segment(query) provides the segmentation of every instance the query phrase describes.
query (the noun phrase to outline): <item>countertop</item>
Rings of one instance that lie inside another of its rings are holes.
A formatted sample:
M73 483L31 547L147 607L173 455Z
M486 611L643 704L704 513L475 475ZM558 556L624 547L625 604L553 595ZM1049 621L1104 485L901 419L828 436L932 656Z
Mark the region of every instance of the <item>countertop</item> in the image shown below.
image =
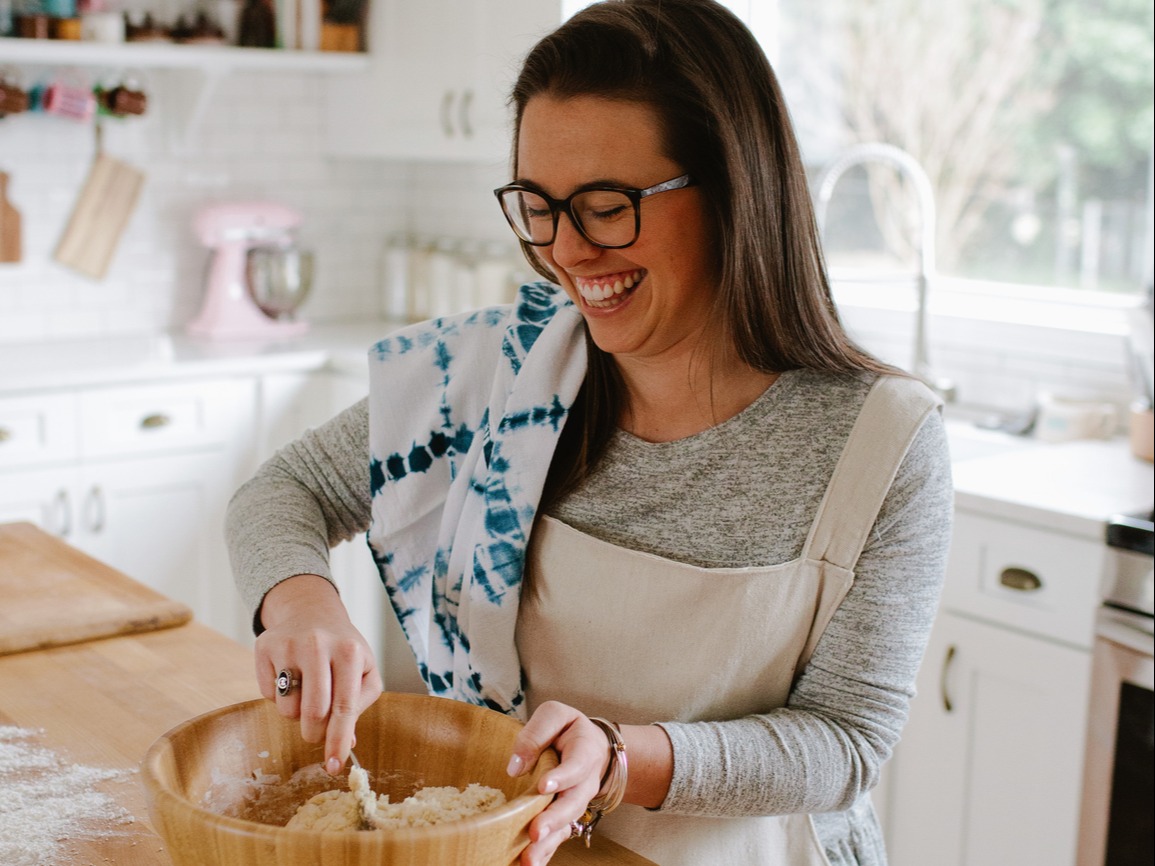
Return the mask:
M47 649L36 649L0 656L0 727L11 726L33 733L29 745L49 752L67 764L128 772L128 778L97 783L96 788L127 813L128 821L110 819L86 832L69 833L54 864L116 864L120 866L166 866L171 863L164 844L151 827L138 767L147 750L160 735L181 722L218 707L260 697L254 680L251 650L194 621L127 636L108 637ZM589 851L576 842L566 843L552 861L552 866L655 866L651 862L605 839L596 839ZM19 557L18 566L34 577L28 558L44 555L43 543L66 550L67 544L43 532L42 544L30 544L26 555ZM0 530L15 544L29 532L40 533L28 524L0 524ZM0 550L0 573L17 567L17 558ZM84 569L83 556L74 559L77 569ZM69 604L69 598L55 598L56 605Z
M965 510L1103 542L1106 521L1112 514L1148 511L1152 508L1155 477L1152 464L1134 457L1125 438L1052 443L981 430L968 423L947 421L947 430L951 443L956 507Z
M212 340L200 339L178 332L159 334L0 345L0 393L197 377L329 370L358 375L366 372L368 348L404 323L386 320L370 320L350 323L312 326L304 335L289 338Z

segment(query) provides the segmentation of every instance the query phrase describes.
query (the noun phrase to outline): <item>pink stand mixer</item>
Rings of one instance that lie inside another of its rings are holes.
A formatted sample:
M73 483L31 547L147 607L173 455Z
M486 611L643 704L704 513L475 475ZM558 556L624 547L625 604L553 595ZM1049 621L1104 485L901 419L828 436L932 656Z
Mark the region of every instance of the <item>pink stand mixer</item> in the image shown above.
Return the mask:
M201 242L214 251L202 309L186 330L192 335L210 339L266 338L299 335L308 329L307 323L293 319L292 314L305 298L312 285L312 256L296 247L292 234L302 221L302 215L291 208L271 202L243 202L208 205L199 211L194 219L194 228Z

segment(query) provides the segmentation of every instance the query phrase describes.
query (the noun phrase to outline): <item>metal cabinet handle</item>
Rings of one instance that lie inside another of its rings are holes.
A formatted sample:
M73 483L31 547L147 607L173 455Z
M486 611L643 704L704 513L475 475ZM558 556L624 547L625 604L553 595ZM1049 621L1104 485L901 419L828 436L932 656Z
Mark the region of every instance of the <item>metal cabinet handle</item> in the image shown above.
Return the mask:
M464 138L470 138L473 134L473 130L470 121L470 112L473 96L472 90L466 89L462 95L459 110L460 129Z
M6 442L13 438L14 435L10 429L5 427L0 427L0 443Z
M171 417L163 413L152 413L142 418L139 425L142 430L150 430L162 428L169 425L172 421Z
M66 538L71 534L72 528L70 498L67 489L61 487L54 498L52 509L57 519L58 528L57 532L60 537Z
M1033 571L1019 567L1011 566L1003 569L999 576L999 583L1006 588L1021 592L1033 592L1042 589L1042 581Z
M455 131L452 122L450 111L454 100L454 92L448 89L443 95L440 110L440 115L442 130L446 137L454 137Z
M944 658L940 682L940 690L943 707L945 712L952 713L954 708L948 688L948 675L957 651L956 645L950 645L948 648Z
M94 485L89 492L85 506L85 513L89 530L94 533L101 533L105 527L106 517L106 508L102 488L98 485Z

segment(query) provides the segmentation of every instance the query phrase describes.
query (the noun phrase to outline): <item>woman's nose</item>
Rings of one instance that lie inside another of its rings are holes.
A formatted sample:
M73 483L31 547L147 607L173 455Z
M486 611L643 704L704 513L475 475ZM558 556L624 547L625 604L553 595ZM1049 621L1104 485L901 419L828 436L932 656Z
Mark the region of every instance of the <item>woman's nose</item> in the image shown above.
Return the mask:
M551 250L554 261L560 266L568 269L599 254L601 250L586 239L577 228L569 214L563 213L559 215L555 238Z

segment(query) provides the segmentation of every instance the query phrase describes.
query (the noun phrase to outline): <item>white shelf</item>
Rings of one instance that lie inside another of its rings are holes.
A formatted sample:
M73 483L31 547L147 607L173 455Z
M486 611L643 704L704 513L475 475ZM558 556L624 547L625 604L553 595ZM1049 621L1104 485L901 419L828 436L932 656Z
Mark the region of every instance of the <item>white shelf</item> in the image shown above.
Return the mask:
M189 148L191 136L199 126L218 87L231 74L244 71L277 71L314 72L322 74L354 74L370 69L371 59L367 53L306 51L253 48L219 45L193 45L169 43L133 43L111 44L71 41L0 38L0 66L75 67L154 70L170 81L169 94L175 110L170 113L169 142L174 151L180 152Z
M350 52L330 52L251 48L217 45L188 45L169 43L138 43L106 44L87 42L9 38L0 38L0 64L50 66L107 66L164 69L191 69L214 73L241 70L280 70L313 71L324 73L346 73L362 71L370 66L369 54Z

